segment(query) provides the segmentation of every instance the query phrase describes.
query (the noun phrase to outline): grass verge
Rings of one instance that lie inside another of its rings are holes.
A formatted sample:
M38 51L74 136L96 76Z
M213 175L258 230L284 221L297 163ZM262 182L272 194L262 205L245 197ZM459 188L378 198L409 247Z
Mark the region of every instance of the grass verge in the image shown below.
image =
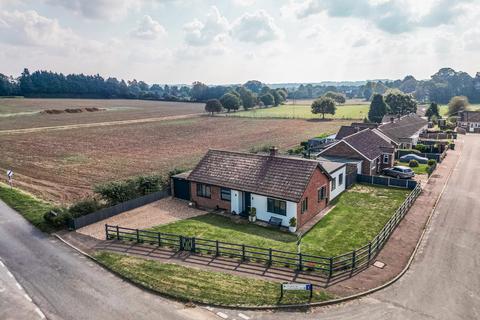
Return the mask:
M342 254L358 248L366 244L374 238L409 194L410 190L358 184L340 195L335 201L336 207L325 217L321 220L302 238L301 247L302 253L327 257ZM243 221L236 222L229 218L212 214L206 215L154 227L154 231L177 234L187 236L255 246L293 252L297 251L296 244L297 236L274 228L266 228Z
M16 188L11 188L7 185L0 183L0 197L5 203L18 212L26 219L42 231L47 232L55 231L56 230L47 224L43 217L44 213L51 209L51 205L38 199L31 195Z
M104 252L99 252L95 256L103 265L136 283L164 295L184 301L189 301L201 303L228 306L254 306L295 304L326 301L335 298L330 294L316 289L310 301L308 292L287 292L280 300L280 283L244 277L218 272L213 272L150 260L112 253Z

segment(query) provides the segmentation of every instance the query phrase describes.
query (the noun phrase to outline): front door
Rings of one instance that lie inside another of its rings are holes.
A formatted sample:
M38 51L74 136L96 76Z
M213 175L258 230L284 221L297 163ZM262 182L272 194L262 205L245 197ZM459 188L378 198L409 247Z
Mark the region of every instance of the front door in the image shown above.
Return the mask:
M243 192L243 200L242 198L243 204L243 211L241 212L241 216L247 217L249 214L249 213L251 206L251 193L249 192Z

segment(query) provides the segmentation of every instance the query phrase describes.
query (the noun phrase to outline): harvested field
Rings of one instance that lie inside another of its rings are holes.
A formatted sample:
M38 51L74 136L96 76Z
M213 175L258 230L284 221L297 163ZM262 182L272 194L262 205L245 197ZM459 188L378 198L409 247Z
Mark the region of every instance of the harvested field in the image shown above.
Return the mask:
M0 99L0 130L32 128L91 123L97 123L110 121L129 120L133 120L204 113L204 103L198 103L168 102L162 101L123 100L65 99ZM66 112L66 110L80 110L86 110L87 111L75 113ZM105 109L101 112L93 112L89 110L97 110Z
M348 121L320 121L269 119L253 119L214 117L205 116L180 119L73 128L20 133L0 134L0 144L2 151L0 158L0 171L12 167L15 171L14 183L20 187L32 192L42 198L62 203L67 203L86 195L94 184L152 172L165 173L177 167L191 168L209 148L214 148L246 151L267 144L273 144L285 150L308 138L327 132L336 132L340 125L350 124ZM95 112L87 114L101 115L109 112Z

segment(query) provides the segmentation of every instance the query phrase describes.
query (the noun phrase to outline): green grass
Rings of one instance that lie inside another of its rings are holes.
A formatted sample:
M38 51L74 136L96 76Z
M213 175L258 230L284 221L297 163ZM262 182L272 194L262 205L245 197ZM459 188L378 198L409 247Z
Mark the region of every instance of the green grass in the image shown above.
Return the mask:
M51 232L55 230L52 227L46 223L43 217L44 213L51 209L52 205L38 199L33 196L18 189L10 187L0 182L0 199L21 214L26 219L42 231L47 232Z
M320 114L311 114L311 105L280 105L282 106L259 109L255 109L228 114L231 116L239 117L262 118L283 118L316 119L321 119L322 115ZM360 120L365 118L368 115L369 105L363 104L352 104L348 105L341 105L337 106L336 115L326 115L325 117L329 119L356 119Z
M336 207L303 237L301 247L303 253L324 256L333 256L348 252L366 244L374 238L404 200L410 191L402 189L388 188L358 184L338 197L335 201ZM245 221L235 222L231 218L210 214L192 218L152 228L156 231L233 243L244 244L286 251L296 252L296 236L290 233L271 228L267 228L252 224Z
M419 163L418 166L419 167L410 167L414 172L416 175L423 174L428 174L427 170L428 166L427 164L423 164ZM399 162L399 166L400 165L404 166L409 167L409 163L407 162Z
M275 228L262 227L257 225L248 223L246 220L234 221L228 217L220 216L216 214L208 214L171 223L166 225L160 225L151 229L155 231L175 234L206 239L219 240L232 243L247 244L254 246L284 250L295 250L296 236L286 231L280 231Z
M195 268L189 268L173 264L167 264L156 261L112 253L100 252L95 257L103 264L110 269L128 278L134 282L165 295L179 299L183 301L188 301L229 306L249 306L272 305L314 302L326 301L335 297L323 291L315 290L311 301L307 292L287 292L280 301L280 283L232 275L225 273L206 271Z
M351 189L340 195L335 201L336 207L321 220L302 238L302 252L315 255L328 256L334 256L349 252L365 245L376 236L409 194L410 190L391 188L387 188L361 184L357 184Z

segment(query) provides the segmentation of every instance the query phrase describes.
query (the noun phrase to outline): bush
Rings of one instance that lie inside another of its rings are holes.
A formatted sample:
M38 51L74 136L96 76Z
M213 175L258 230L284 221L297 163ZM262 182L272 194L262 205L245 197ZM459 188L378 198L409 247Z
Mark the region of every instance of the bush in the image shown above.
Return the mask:
M69 207L69 212L71 216L75 218L78 217L83 216L96 211L100 210L103 206L97 199L93 198L89 199L82 200L76 203Z
M434 159L429 159L427 163L427 164L430 168L430 166L435 166L437 163L438 162Z
M297 225L297 221L295 217L292 217L289 221L290 228L291 227L296 227Z
M416 160L413 159L409 161L409 167L418 167L419 165L417 160Z
M305 150L303 146L297 146L297 147L290 149L286 152L289 152L287 153L291 155L298 154L302 154L304 150Z
M415 147L415 149L419 151L421 153L425 153L429 152L426 150L431 148L429 148L425 145L421 144L417 144Z
M50 225L56 228L59 228L67 226L68 222L68 221L71 217L70 213L69 213L68 209L67 209L63 207L56 207L44 213L44 220Z
M140 176L136 178L134 182L136 185L137 190L140 195L145 195L154 192L160 191L165 185L166 184L163 178L159 175L153 175L149 176Z
M415 149L402 149L400 150L404 152L404 155L411 153L418 154L422 153L419 150Z

